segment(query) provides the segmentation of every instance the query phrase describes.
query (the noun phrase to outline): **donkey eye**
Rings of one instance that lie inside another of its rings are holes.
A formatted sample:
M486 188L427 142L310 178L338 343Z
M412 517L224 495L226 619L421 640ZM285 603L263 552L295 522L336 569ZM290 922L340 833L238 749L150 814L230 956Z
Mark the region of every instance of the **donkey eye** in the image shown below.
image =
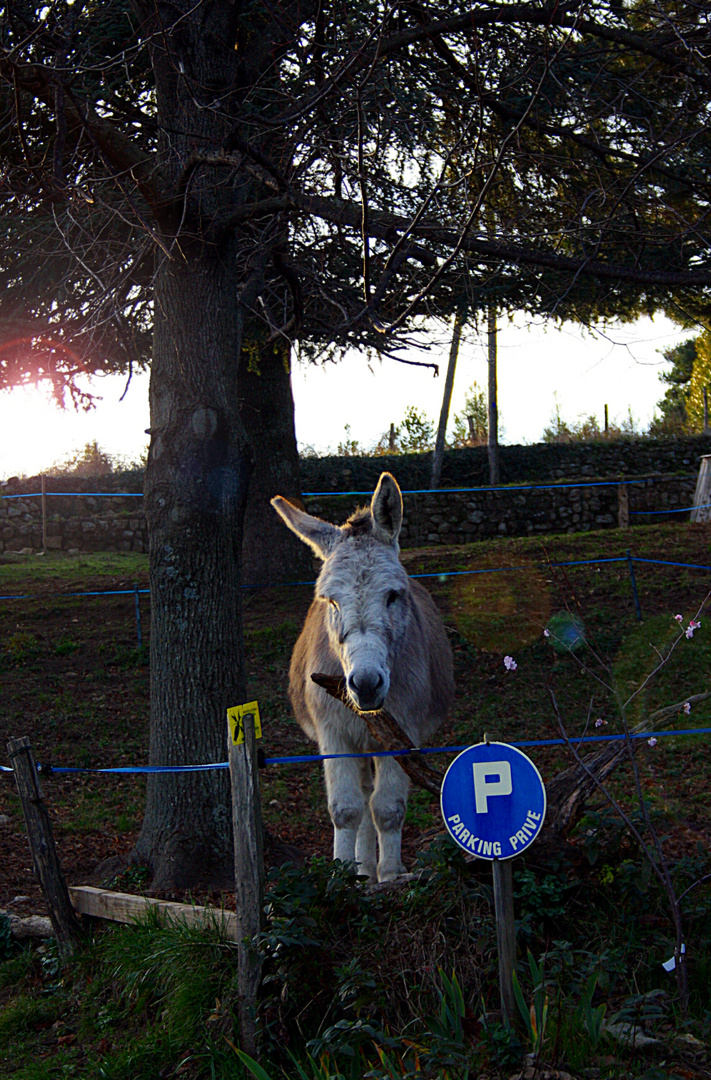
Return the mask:
M394 603L400 598L400 594L396 591L393 590L388 593L386 600L386 606L389 607Z
M339 606L336 600L335 599L329 598L328 602L335 611L340 611Z

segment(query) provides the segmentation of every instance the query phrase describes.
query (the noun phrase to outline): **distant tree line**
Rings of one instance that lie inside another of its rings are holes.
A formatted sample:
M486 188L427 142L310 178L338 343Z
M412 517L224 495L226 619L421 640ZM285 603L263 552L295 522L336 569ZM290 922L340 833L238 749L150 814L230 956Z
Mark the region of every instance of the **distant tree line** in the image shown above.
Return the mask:
M652 434L693 434L703 431L708 425L708 399L711 394L711 331L705 330L700 334L664 351L663 355L672 365L671 369L659 377L667 386L664 398L659 402L660 416L653 421Z

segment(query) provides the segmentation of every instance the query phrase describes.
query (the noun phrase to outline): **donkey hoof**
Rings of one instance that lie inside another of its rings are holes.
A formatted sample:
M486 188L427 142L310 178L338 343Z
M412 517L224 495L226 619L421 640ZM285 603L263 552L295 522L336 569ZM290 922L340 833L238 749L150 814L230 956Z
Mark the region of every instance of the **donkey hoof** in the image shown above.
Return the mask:
M377 880L381 883L393 881L402 875L406 873L406 869L402 863L394 865L388 865L378 868Z

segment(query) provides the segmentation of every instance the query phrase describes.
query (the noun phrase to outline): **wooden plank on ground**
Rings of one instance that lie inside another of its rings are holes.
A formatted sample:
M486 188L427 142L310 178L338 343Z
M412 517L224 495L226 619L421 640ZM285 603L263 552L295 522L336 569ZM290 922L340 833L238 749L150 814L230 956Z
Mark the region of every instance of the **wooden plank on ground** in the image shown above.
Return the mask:
M147 897L117 892L86 886L69 887L69 895L75 911L81 914L122 923L130 923L145 916L149 908L158 909L160 917L172 922L182 922L189 925L218 925L229 941L239 941L239 928L237 916L234 912L203 906L184 904Z

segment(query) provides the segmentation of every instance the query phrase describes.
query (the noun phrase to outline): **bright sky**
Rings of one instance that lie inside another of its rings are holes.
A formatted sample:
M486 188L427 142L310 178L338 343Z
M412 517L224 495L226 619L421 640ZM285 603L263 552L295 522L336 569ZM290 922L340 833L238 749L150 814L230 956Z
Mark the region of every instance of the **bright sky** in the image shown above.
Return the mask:
M646 427L665 388L659 381L659 373L668 367L660 352L690 335L660 316L594 334L571 325L546 330L540 321L527 326L523 319L501 325L498 336L498 374L501 441L509 444L537 442L551 418L557 398L563 418L570 422L593 413L603 427L605 403L609 406L610 421L625 419L629 408L642 427ZM342 363L323 367L295 365L293 379L298 441L324 453L345 439L345 424L350 425L350 436L369 448L412 405L438 421L449 345L443 340L422 358L440 363L440 376L389 359L371 364L355 352ZM33 475L96 440L107 453L129 461L139 459L148 442L148 375L134 377L122 402L126 379L113 376L94 380L93 390L101 399L90 413L61 412L42 390L0 391L0 479L15 475ZM460 350L451 414L461 410L467 390L475 380L483 390L487 383L487 339L470 331Z

